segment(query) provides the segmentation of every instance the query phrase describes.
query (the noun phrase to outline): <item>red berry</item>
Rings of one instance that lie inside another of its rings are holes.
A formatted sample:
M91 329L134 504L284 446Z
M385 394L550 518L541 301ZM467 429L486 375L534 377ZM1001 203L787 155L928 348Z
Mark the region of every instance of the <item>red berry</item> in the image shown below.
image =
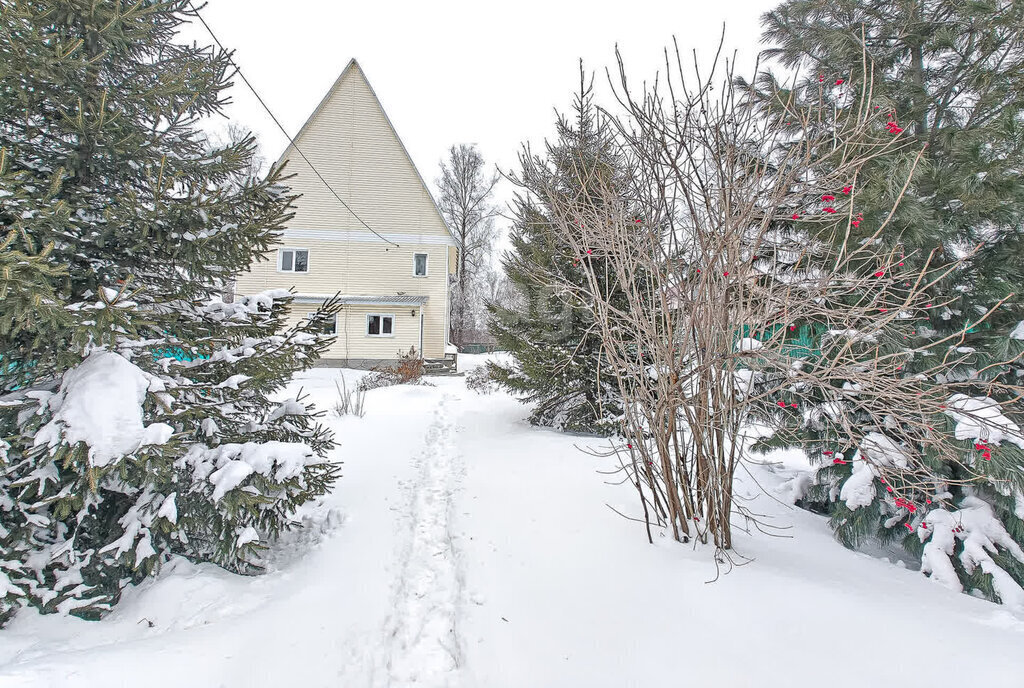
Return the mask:
M832 195L823 195L821 198L822 201L834 201L835 199L836 198Z
M794 213L791 217L791 219L796 220L800 218L800 215L796 213Z
M885 275L884 271L878 271L873 275L876 277L881 277Z
M729 271L724 271L723 274L723 276L729 276Z

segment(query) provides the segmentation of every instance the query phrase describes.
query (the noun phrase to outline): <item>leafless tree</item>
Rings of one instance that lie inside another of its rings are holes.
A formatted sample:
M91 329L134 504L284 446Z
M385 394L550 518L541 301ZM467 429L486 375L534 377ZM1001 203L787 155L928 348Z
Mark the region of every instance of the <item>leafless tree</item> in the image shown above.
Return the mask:
M224 129L210 135L209 140L211 148L220 149L223 155L236 155L246 163L237 169L232 176L230 183L235 186L240 187L253 180L259 179L263 175L267 160L260 154L260 147L255 135L237 122L229 122ZM252 156L240 155L250 150L254 151Z
M457 274L452 295L451 339L454 344L461 345L465 331L474 329L478 305L471 286L480 272L489 264L490 254L496 234L494 222L497 210L492 204L492 193L499 179L497 172L489 174L482 156L473 144L460 144L450 148L447 161L441 161L441 174L437 182L440 192L439 207L458 244Z
M937 494L938 479L923 454L963 464L963 443L939 427L954 413L995 430L999 413L1022 399L1022 388L999 375L984 383L988 407L980 412L955 403L956 394L976 392L980 381L947 374L970 357L959 336L933 341L913 337L925 311L946 306L934 293L943 276L962 267L962 260L935 269L929 256L918 256L914 270L898 244L887 245L881 237L893 214L869 227L857 212L858 175L868 162L908 145L872 106L871 83L859 84L859 97L840 109L819 93L789 89L778 93L781 116L752 105L736 87L731 63L716 61L709 73L684 68L678 49L666 55L666 74L636 93L627 82L621 59L614 87L620 110L613 114L623 157L630 160L635 184L627 192L584 170L573 183L590 202L565 197L557 179L544 194L555 209L552 228L588 277L582 284L552 269L536 276L569 303L588 305L601 334L607 369L598 373L615 379L624 403L620 437L609 449L638 493L649 538L652 525L667 527L678 541L712 542L720 554L730 556L733 523L765 525L733 497L733 479L759 435L786 432L799 442L810 436L836 435L859 451L832 460L855 462L867 482L882 481L897 504L916 505ZM925 371L912 375L902 372L910 361L930 360ZM796 338L805 327L815 333L810 348ZM971 479L983 478L976 466L964 466ZM905 190L910 177L892 182Z
M479 292L485 304L494 304L503 308L513 308L517 302L521 298L513 283L502 269L491 264L487 264L478 274L477 280ZM485 329L485 323L477 320L476 325L477 329Z

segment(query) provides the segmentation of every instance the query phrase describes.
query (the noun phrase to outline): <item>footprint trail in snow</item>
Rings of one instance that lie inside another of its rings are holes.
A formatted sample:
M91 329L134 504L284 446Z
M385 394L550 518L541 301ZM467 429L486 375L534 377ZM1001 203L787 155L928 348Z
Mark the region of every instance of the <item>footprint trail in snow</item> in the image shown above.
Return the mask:
M393 611L384 628L384 641L381 648L385 667L378 667L375 685L450 688L457 685L463 658L459 621L464 582L461 558L453 536L453 504L463 472L462 462L454 447L453 426L448 409L454 398L446 394L435 409L434 418L427 431L424 450L413 460L416 473L402 521L407 531L399 558L397 577L394 585Z

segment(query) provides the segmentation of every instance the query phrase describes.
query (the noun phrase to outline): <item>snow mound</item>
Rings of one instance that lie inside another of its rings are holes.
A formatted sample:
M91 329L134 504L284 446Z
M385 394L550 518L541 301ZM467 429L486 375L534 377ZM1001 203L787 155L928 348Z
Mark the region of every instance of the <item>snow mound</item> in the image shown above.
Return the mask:
M89 447L89 461L92 466L103 467L147 444L164 444L170 437L174 429L163 423L144 426L142 406L151 383L150 376L125 358L111 351L97 350L64 375L59 391L46 401L54 416L36 435L35 446L46 444L52 447L64 440L73 445L84 441Z

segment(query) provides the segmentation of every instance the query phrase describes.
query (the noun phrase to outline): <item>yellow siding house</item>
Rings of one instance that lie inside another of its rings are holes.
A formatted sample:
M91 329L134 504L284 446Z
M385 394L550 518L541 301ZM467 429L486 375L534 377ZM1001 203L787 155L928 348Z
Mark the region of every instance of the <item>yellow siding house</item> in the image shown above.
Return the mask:
M248 294L274 288L294 288L291 321L308 317L322 301L340 292L343 305L334 325L336 337L322 361L330 365L366 367L393 360L413 347L422 357L435 362L454 361L448 341L449 275L454 269L455 242L425 184L357 62L352 59L283 154L293 191L302 195L275 251L236 278L234 293ZM294 148L299 148L327 185Z

